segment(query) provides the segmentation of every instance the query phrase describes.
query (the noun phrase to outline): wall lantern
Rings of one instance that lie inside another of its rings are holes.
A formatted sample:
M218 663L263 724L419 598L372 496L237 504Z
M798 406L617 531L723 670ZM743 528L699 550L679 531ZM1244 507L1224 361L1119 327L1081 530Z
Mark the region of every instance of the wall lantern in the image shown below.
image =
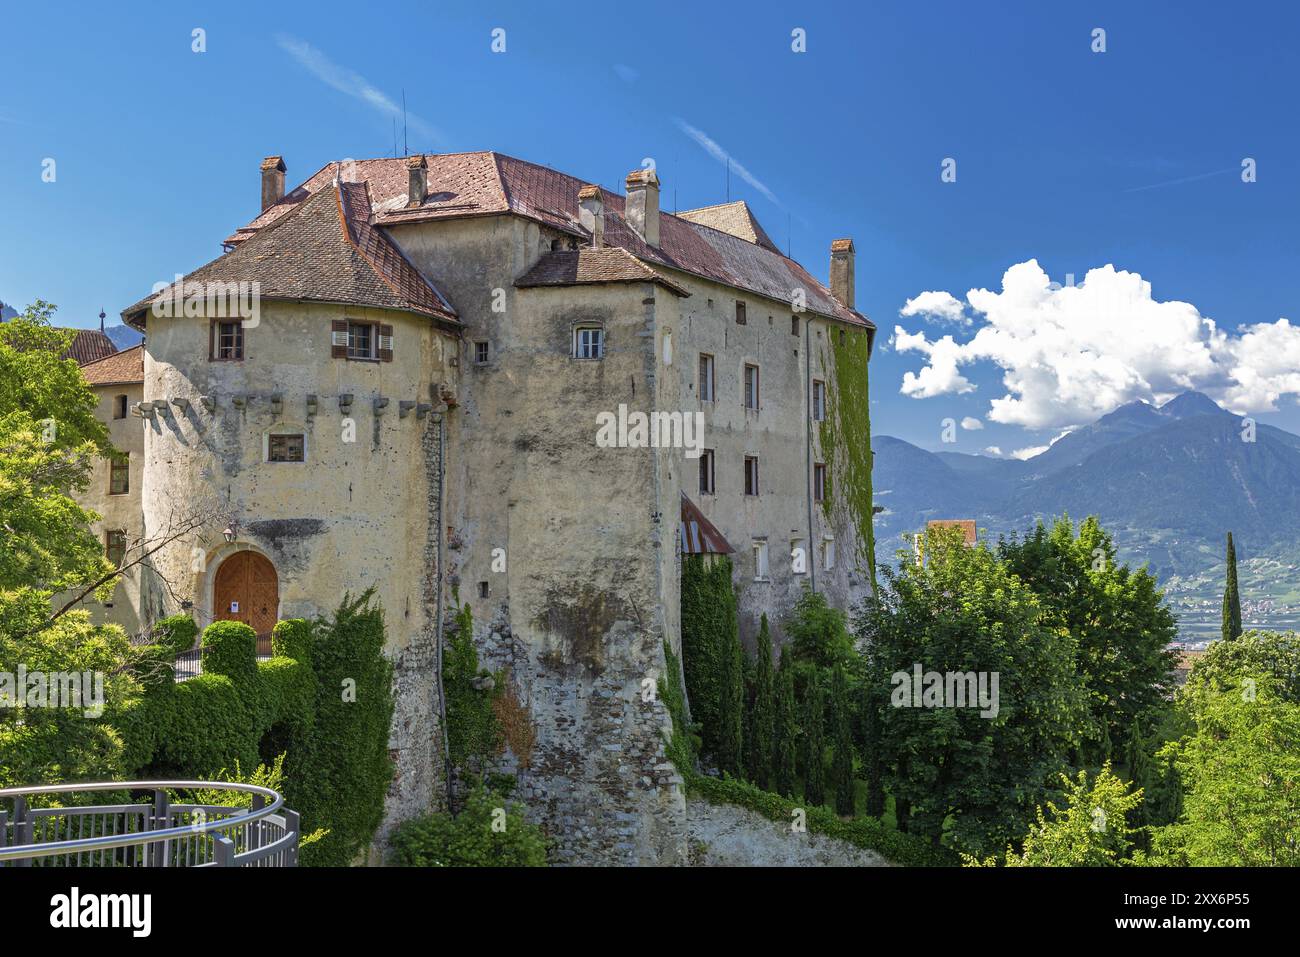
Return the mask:
M232 520L223 530L222 534L227 543L233 543L237 537L238 531L238 527L236 522Z

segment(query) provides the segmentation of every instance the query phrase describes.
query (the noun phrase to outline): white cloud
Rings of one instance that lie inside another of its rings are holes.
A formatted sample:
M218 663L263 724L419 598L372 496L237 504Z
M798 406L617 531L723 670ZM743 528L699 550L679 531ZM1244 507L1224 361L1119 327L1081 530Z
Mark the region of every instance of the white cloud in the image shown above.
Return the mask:
M277 37L277 44L318 79L334 89L364 102L387 118L403 120L403 107L355 72L332 61L316 48L297 38L282 35ZM435 128L407 110L405 114L405 121L410 131L427 140L440 141L444 138Z
M979 418L967 416L961 420L961 428L965 430L980 430L984 428L983 423Z
M1012 458L1018 459L1023 461L1029 459L1047 451L1050 446L1037 446L1033 447L1028 447L1016 450L1010 453Z
M900 392L918 398L973 390L962 368L982 362L1001 369L1005 394L991 401L987 420L1035 429L1074 426L1088 422L1136 398L1159 404L1190 388L1203 391L1235 412L1272 411L1281 397L1300 395L1300 328L1285 319L1244 327L1235 334L1225 332L1188 302L1154 300L1150 284L1137 274L1107 266L1089 270L1082 284L1063 287L1051 282L1035 259L1010 267L1003 276L1001 292L972 288L965 297L969 307L982 318L970 340L958 344L950 334L931 342L923 332L911 334L896 326L894 344L897 352L918 351L928 360L919 371L905 373Z
M920 316L925 319L945 321L966 325L971 325L971 319L964 314L964 304L946 291L925 291L906 301L899 314L902 317Z
M679 118L674 118L675 124L716 160L726 165L742 179L775 205L781 206L780 202L767 186L760 181L715 141L704 132Z
M984 449L985 452L998 457L1002 457L1003 454L1001 448L997 446L989 446Z

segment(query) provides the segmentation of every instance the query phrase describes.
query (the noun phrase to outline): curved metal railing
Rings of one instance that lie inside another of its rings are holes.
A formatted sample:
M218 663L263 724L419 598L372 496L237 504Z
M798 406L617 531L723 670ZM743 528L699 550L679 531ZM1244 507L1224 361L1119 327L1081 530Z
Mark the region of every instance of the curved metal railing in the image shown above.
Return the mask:
M114 867L225 866L297 866L300 827L299 814L285 808L282 796L270 788L251 784L182 780L58 784L0 789L0 866L99 866ZM139 803L61 807L31 807L30 800L37 796L115 791L152 791L152 803ZM227 805L171 803L168 790L223 790L251 795L251 808ZM3 808L12 800L12 813Z

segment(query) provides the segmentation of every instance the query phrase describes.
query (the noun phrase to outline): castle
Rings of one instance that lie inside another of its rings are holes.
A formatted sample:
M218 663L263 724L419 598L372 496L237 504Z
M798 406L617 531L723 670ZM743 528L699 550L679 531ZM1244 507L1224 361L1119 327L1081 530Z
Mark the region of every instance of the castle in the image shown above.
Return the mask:
M345 595L374 586L385 611L398 698L389 746L397 768L387 807L390 822L438 805L446 792L438 678L443 629L459 606L470 604L481 662L509 674L509 691L536 733L529 756L505 755L532 815L549 825L561 860L605 864L672 863L683 855L684 795L663 747L668 714L651 689L665 669L664 646L680 648L679 577L683 554L732 554L743 640L751 640L765 612L779 641L781 619L806 586L846 609L872 591L870 469L866 369L876 327L854 308L854 244L832 242L829 290L777 248L742 201L672 214L662 211L656 170L634 170L621 194L500 153L478 152L330 163L288 193L280 156L261 163L261 214L225 239L225 254L122 311L126 322L147 335L143 345L84 367L125 462L99 464L86 504L105 515L99 530L111 555L135 541L157 547L145 565L126 574L109 608L94 611L137 632L162 616L187 609L199 623L238 618L265 634L277 619L330 613Z

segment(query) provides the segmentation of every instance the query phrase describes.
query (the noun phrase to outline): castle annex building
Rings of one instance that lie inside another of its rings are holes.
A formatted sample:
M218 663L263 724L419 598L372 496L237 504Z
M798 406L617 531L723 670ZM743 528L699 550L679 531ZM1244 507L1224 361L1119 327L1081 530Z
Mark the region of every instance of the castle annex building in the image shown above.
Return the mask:
M120 585L109 614L132 630L184 609L200 622L238 618L265 634L278 619L330 613L345 595L373 587L385 610L398 699L390 743L397 770L387 809L390 822L438 804L446 790L437 674L442 630L460 605L471 605L482 664L507 671L509 691L535 730L530 753L502 758L519 777L518 795L553 834L562 860L619 864L675 862L684 850L684 795L663 747L669 719L662 701L641 692L664 672L664 646L679 648L679 573L684 554L731 554L745 640L767 613L779 640L781 620L805 586L846 608L871 592L872 559L867 367L875 326L854 308L854 244L832 242L829 290L776 248L743 201L671 215L661 210L657 173L637 169L619 193L495 152L330 163L287 193L283 160L269 156L261 166L261 214L225 239L225 254L122 312L145 344L84 367L127 463L105 463L91 496L110 552L128 539L162 540L183 521L198 522Z

